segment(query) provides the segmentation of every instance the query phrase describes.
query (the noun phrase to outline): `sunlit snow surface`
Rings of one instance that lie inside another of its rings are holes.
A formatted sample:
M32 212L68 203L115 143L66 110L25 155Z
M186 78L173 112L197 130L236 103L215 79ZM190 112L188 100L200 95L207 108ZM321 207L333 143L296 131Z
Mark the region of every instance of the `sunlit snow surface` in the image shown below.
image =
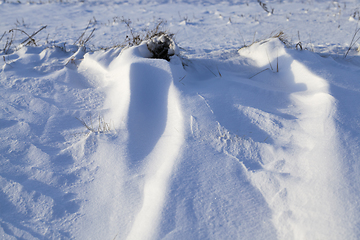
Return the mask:
M358 23L360 2L270 1L265 3L274 13L269 15L256 1L98 1L0 1L0 39L0 44L0 239L292 239L360 239L360 59L357 42L344 58ZM131 33L125 22L129 18L134 33L153 28L160 20L165 21L164 28L173 33L180 48L180 56L173 56L170 61L148 58L149 54L145 44L125 49L111 47L122 43ZM32 34L44 25L48 26L34 36L37 46L20 46L28 37L19 30ZM86 36L95 28L94 35L83 48L75 45L88 24ZM3 50L11 36L10 29L18 29L12 46L5 54ZM284 32L288 46L276 38L268 38L280 31Z

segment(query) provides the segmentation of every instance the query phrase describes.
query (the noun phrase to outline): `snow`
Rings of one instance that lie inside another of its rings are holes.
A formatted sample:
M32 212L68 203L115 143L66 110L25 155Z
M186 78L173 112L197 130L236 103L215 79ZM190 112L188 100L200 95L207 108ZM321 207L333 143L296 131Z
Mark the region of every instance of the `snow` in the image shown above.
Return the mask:
M263 1L272 14L264 11L257 1L180 0L176 1L0 1L0 37L6 32L0 43L0 180L0 239L296 239L360 239L360 161L360 58L357 41L345 57L359 23L359 2L297 1ZM126 41L136 33L141 35L157 26L174 34L174 39L170 41L169 60L153 58L154 44L165 40L159 36L135 46L125 47ZM37 45L26 45L27 35L45 27L33 37ZM6 49L6 43L14 36L11 48Z

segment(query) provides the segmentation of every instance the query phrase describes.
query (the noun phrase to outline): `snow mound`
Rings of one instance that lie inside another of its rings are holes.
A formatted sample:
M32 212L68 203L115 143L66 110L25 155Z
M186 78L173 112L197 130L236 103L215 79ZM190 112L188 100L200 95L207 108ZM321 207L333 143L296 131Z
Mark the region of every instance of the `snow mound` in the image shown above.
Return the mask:
M116 4L108 0L67 3L27 4L3 2L2 25L4 30L10 29L18 16L27 16L23 22L26 32L32 32L38 23L46 21L51 26L62 25L51 33L47 46L24 46L0 57L0 238L5 240L16 239L134 239L138 240L165 239L265 239L272 240L359 239L360 235L360 110L359 56L342 58L353 32L354 23L347 20L354 3L348 3L338 13L343 4L286 2L274 3L276 13L269 17L256 1L234 5L215 0L189 5L183 0L183 4L155 4L137 5L133 3ZM107 47L110 41L129 33L119 17L108 21L109 15L140 16L133 29L151 29L150 19L155 15L170 19L169 25L184 49L188 61L183 65L172 35L157 35L139 45L124 49ZM315 52L322 48L334 56L322 57L312 52L288 48L276 37L256 42L257 36L268 36L267 32L276 28L286 29L304 43L304 49L311 47L304 31L312 35ZM74 42L84 30L80 25L93 18L97 34L91 42L108 51L85 52L85 48L73 45L65 46L65 42ZM252 38L254 43L240 50L239 27L246 46ZM59 18L45 17L56 9ZM51 41L55 31L62 42ZM38 40L46 37L45 31L36 35ZM1 45L5 44L11 34L3 36ZM104 121L109 131L100 131ZM178 12L180 19L171 16Z

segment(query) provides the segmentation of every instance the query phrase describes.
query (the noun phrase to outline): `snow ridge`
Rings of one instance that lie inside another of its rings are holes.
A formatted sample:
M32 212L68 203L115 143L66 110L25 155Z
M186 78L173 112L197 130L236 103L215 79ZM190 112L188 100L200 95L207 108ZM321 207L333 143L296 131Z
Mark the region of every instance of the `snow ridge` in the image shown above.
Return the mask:
M274 136L274 146L264 146L263 158L265 171L255 172L252 177L255 184L261 191L268 203L274 212L273 221L280 239L341 239L352 231L345 222L346 216L338 195L340 184L338 179L333 177L341 175L340 168L341 164L338 151L339 143L335 125L336 101L330 94L327 81L311 72L305 65L299 62L290 50L285 50L279 40L274 39L266 43L260 43L246 50L258 66L265 66L267 57L263 55L267 52L271 56L277 56L281 74L288 83L291 79L296 87L292 86L282 91L290 91L289 99L290 103L287 109L281 109L282 112L295 117L290 120L282 120L286 130ZM269 129L262 120L258 122L260 128ZM261 117L253 113L248 117L257 118ZM240 54L244 53L240 49ZM278 54L273 54L275 50Z
M142 200L137 203L133 202L131 208L140 210L132 212L133 220L128 227L129 231L126 239L155 239L160 218L161 210L166 198L166 193L169 180L178 159L180 149L184 141L183 118L179 98L179 93L173 82L172 72L167 61L158 59L147 59L148 53L145 45L127 49L111 62L106 72L100 71L98 74L103 76L105 89L108 93L105 105L108 112L105 118L112 119L119 134L123 135L122 142L127 147L117 151L118 160L129 170L129 178L140 175L141 179L132 184L139 185L139 196ZM85 59L82 69L93 66L93 61ZM103 148L108 143L102 143L98 148ZM97 183L102 185L107 182Z

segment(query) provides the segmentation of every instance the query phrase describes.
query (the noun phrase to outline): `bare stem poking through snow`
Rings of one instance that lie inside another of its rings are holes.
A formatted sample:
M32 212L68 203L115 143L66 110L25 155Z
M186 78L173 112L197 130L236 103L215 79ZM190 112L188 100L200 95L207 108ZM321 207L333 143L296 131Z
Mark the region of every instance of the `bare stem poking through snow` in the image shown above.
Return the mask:
M111 126L111 122L109 123L108 123L100 116L98 117L98 121L97 126L94 127L94 124L92 120L92 116L90 114L90 123L88 123L84 120L76 117L76 119L80 121L85 128L91 132L96 133L106 133L111 131L112 130Z
M344 56L344 58L346 58L348 54L355 44L360 40L360 35L358 38L357 36L360 31L360 29L357 23L356 28L354 34L350 43L349 47L346 52Z

